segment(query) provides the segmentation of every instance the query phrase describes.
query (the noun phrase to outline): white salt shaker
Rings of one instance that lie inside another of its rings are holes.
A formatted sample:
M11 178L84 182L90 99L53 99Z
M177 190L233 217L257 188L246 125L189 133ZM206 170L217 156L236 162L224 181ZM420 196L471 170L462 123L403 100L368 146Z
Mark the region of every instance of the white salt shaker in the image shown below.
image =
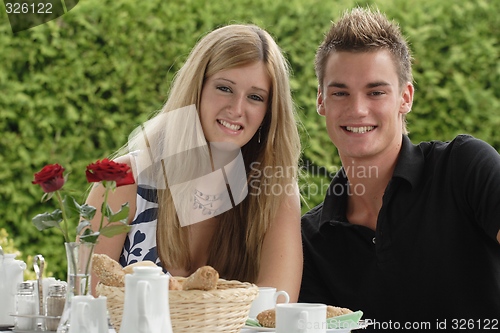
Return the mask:
M38 301L33 282L23 282L18 284L17 292L15 301L16 303L16 307L15 330L35 330L37 324L37 320L36 318Z

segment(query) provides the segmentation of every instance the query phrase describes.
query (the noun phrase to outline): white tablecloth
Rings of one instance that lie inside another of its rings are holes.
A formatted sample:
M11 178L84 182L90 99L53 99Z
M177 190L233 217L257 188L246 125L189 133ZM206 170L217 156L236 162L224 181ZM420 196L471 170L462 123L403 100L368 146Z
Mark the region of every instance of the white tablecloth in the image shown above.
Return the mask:
M257 333L256 331L248 329L243 329L242 328L241 333ZM14 333L11 331L0 331L0 333ZM115 333L115 330L110 328L109 333Z
M248 329L243 329L242 328L241 333L258 333L254 330ZM12 333L12 331L0 331L0 333ZM110 333L116 333L114 329L110 329L109 332ZM194 331L193 333L195 333Z

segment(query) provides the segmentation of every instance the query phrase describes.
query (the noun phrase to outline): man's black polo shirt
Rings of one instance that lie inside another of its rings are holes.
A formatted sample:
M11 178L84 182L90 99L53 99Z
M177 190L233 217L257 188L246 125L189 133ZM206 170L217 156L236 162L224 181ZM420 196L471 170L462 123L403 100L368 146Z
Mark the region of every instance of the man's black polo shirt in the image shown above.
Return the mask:
M362 226L350 224L346 219L347 181L343 169L339 171L331 183L324 202L302 217L302 230L304 253L304 272L299 302L316 302L364 311L364 318L379 322L378 328L390 327L379 325L389 321L400 324L429 321L436 330L438 322L446 319L448 329L464 320L483 319L474 323L474 328L484 328L485 320L497 320L496 328L500 329L500 247L496 239L500 226L500 156L489 144L462 134L450 142L426 142L415 145L404 135L402 147L393 176L385 192L375 231Z

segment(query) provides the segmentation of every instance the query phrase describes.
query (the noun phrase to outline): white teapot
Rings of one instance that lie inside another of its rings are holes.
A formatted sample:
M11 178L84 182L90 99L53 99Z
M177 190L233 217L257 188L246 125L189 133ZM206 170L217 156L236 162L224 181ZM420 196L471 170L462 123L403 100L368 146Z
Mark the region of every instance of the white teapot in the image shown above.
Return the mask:
M26 268L26 263L20 260L15 260L16 254L3 254L3 251L0 251L0 322L0 326L14 326L14 317L10 315L15 314L15 297L18 284L24 282L23 273Z
M173 333L171 325L169 306L169 297L168 292L169 280L169 276L162 273L160 267L143 267L139 266L134 268L134 273L125 276L125 292L124 307L121 325L120 333Z

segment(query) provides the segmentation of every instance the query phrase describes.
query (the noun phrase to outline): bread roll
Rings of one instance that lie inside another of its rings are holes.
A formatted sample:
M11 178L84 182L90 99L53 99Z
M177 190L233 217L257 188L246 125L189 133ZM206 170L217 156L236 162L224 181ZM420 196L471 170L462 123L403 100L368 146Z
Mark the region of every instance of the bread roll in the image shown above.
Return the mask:
M275 328L276 324L276 314L275 309L270 309L262 311L258 314L256 318L259 322L260 325L267 328Z
M183 290L191 290L195 289L200 290L213 290L217 288L217 283L219 278L219 274L213 267L209 266L203 266L198 269L186 279L183 283Z
M170 275L169 284L169 290L183 290L183 284L176 279L175 277L171 276Z
M92 269L94 273L99 279L102 284L109 286L120 287L124 287L125 283L124 280L125 274L121 265L116 261L112 259L108 256L104 254L93 254L92 259Z
M327 318L335 317L341 315L345 314L352 313L352 310L345 308L328 305L327 308Z

